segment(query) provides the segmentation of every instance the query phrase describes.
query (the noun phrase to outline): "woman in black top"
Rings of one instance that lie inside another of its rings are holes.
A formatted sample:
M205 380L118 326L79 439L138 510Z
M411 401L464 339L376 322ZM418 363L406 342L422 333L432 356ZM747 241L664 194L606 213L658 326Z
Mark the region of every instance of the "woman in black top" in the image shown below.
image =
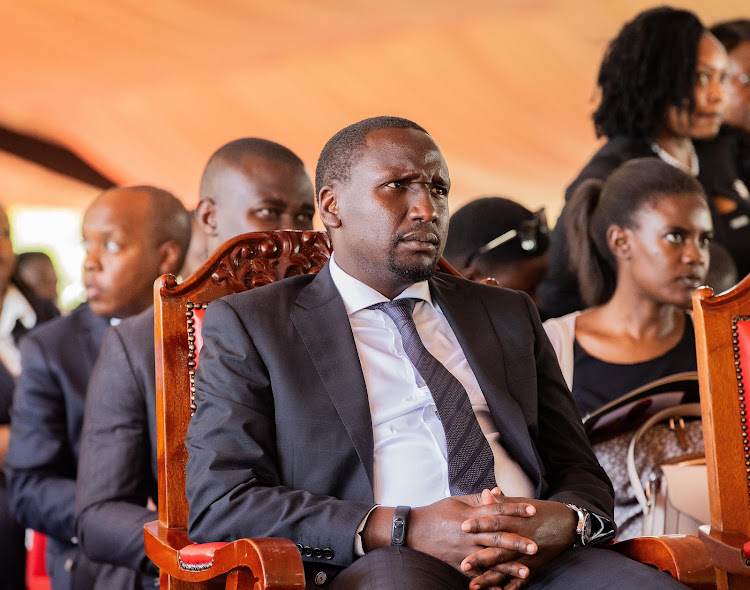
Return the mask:
M653 380L681 372L697 370L693 326L688 315L693 291L704 282L709 262L709 244L713 236L711 216L701 184L689 174L656 158L637 158L624 164L609 176L606 182L590 179L582 183L570 201L566 222L574 268L582 288L582 296L589 309L544 322L555 351L582 416ZM614 464L611 471L600 456L616 488L615 515L619 526L635 524L618 534L638 535L640 509L631 494L626 494L627 478L624 464Z
M709 198L717 240L726 246L736 263L741 276L750 271L750 225L742 225L740 217L750 212L748 205L735 191L735 177L721 164L726 158L725 146L714 141L703 141L695 145L693 140L707 140L717 136L726 102L723 86L727 76L727 57L723 47L691 12L664 7L659 7L641 13L624 27L610 44L599 71L598 84L601 90L601 101L593 116L597 136L609 138L566 191L566 204L551 235L549 274L538 290L540 306L548 317L556 317L583 308L578 280L569 269L568 240L565 227L569 201L574 191L584 180L592 178L603 180L621 164L633 158L646 157L658 158L697 177ZM726 204L725 199L737 205L730 211L713 203Z

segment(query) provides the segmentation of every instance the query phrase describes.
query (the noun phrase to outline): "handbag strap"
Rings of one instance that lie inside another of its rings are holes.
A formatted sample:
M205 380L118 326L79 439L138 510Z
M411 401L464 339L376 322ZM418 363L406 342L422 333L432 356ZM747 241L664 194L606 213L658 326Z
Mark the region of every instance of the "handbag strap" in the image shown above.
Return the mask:
M627 452L627 469L629 478L635 495L644 513L648 511L649 505L641 481L640 476L635 465L635 447L638 442L644 433L654 425L669 418L688 416L701 417L700 403L688 403L666 408L657 412L646 421L636 432L632 437Z

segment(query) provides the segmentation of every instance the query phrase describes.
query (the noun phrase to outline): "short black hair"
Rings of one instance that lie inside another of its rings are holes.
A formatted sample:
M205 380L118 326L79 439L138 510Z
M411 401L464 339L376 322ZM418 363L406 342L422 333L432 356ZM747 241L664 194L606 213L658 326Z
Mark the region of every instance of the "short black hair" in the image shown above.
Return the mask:
M729 21L722 22L713 26L710 31L722 44L728 53L734 50L737 46L743 42L750 41L750 19L736 19Z
M443 255L448 262L458 270L468 267L471 260L478 256L481 247L509 231L519 228L524 221L534 219L534 213L519 203L504 197L485 197L474 200L457 210L450 218L447 241ZM491 264L499 264L541 256L547 251L549 243L548 236L539 234L539 245L532 251L524 250L519 239L512 239L480 256Z
M302 160L292 151L288 148L270 140L254 137L246 137L231 141L222 146L212 154L205 166L200 185L200 199L213 198L213 186L216 179L226 168L241 168L244 158L255 157L266 160L285 163L291 166L297 166L304 171L305 166Z
M45 252L41 251L28 251L17 254L17 266L19 267L27 263L32 262L36 260L44 260L49 262L53 264L51 257Z
M627 23L610 43L601 64L597 82L601 92L600 104L592 116L597 136L613 137L619 135L651 141L664 123L667 107L673 106L693 112L694 104L694 91L698 45L706 29L697 16L689 11L662 6L641 12L631 21Z
M329 139L322 150L317 162L315 178L316 190L316 201L323 186L328 185L335 181L348 182L351 168L361 155L368 134L372 131L383 129L413 129L430 135L425 129L412 121L407 119L393 116L377 116L357 122L342 129Z

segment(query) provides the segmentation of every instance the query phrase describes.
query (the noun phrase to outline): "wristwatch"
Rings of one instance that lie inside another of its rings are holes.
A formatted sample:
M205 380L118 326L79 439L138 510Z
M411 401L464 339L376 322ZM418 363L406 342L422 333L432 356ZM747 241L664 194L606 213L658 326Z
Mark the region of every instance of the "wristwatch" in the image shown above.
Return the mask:
M405 542L407 530L407 521L410 510L410 506L397 506L394 511L392 524L391 541L391 546L405 546Z
M576 540L573 547L594 545L603 543L614 538L616 530L614 525L611 520L573 504L566 503L565 505L575 512L578 518L576 529Z

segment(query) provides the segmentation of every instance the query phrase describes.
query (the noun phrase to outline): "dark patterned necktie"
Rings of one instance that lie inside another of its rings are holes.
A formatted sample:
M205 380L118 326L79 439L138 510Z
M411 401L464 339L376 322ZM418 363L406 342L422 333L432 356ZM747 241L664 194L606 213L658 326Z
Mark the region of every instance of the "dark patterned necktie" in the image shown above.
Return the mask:
M412 315L417 299L404 298L369 306L385 313L393 320L401 335L405 352L428 386L436 405L439 416L445 432L447 445L449 487L452 495L477 493L483 489L492 489L496 486L493 454L488 442L481 430L464 387L438 360L427 351L417 331Z

